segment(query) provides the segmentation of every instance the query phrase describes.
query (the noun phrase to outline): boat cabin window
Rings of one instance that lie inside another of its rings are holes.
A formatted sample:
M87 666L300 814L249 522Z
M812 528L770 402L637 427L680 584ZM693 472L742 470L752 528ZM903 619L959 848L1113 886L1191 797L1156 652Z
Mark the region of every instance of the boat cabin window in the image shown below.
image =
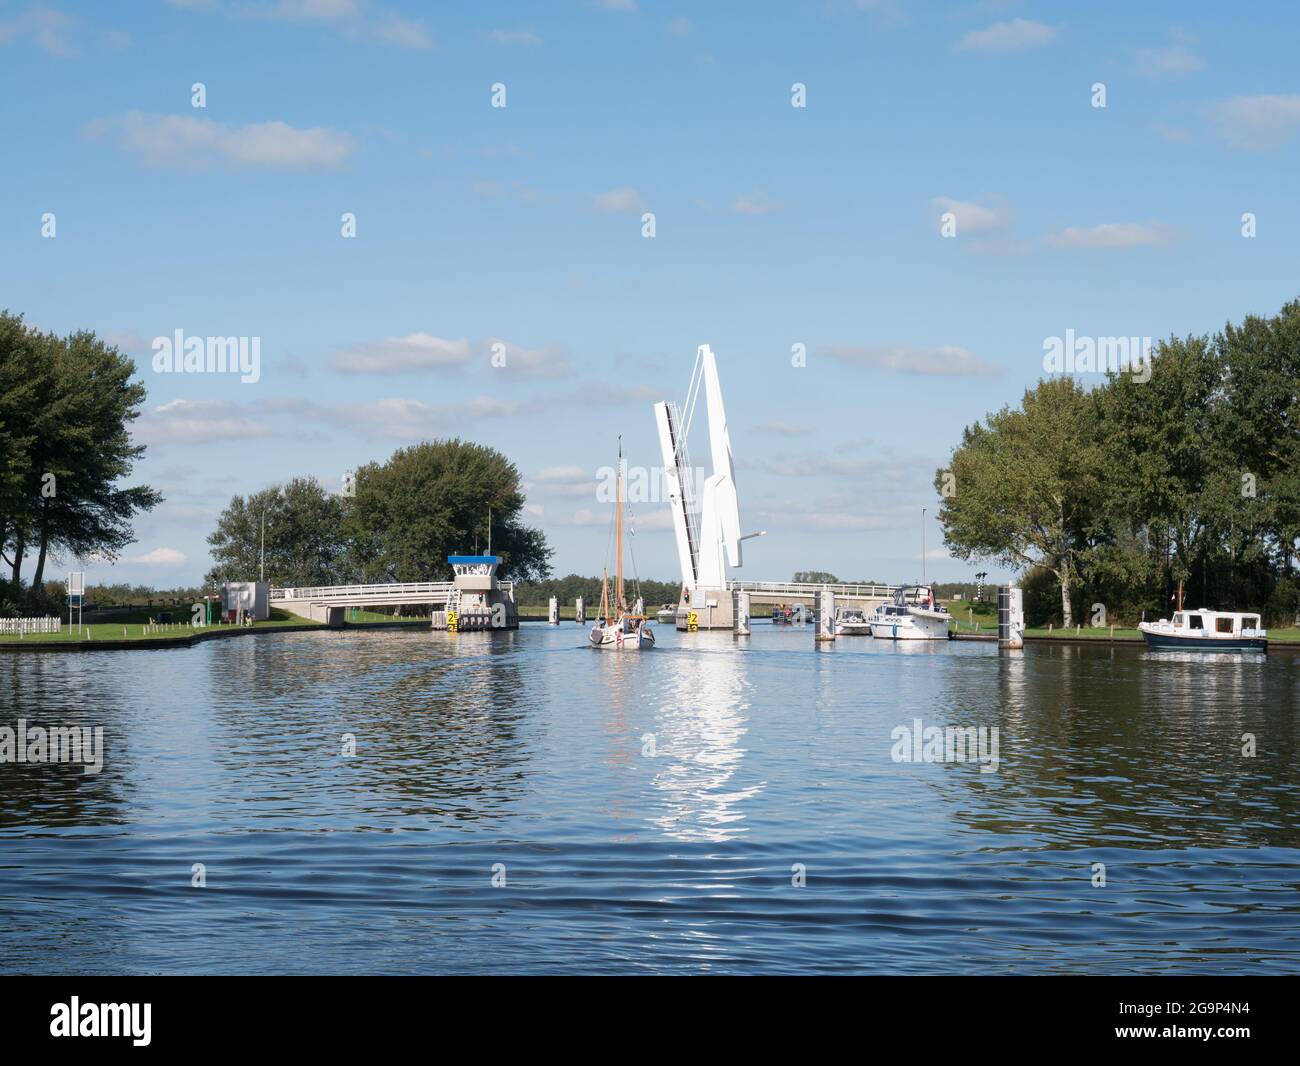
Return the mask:
M1220 633L1229 634L1233 632L1233 619L1230 617L1219 617L1215 619L1215 632Z
M1192 630L1200 630L1204 629L1202 616L1198 614L1192 614L1188 616L1188 628Z
M1184 615L1181 613L1175 613L1173 620L1173 626L1182 626L1184 623Z
M1260 629L1260 616L1246 615L1242 619L1242 629Z

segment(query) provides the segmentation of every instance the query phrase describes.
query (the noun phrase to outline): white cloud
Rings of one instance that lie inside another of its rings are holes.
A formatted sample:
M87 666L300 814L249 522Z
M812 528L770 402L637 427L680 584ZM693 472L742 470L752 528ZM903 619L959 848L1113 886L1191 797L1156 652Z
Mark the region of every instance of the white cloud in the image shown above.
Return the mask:
M310 415L332 423L343 423L366 437L408 441L426 439L450 432L470 420L515 416L535 410L535 404L505 401L490 396L478 396L463 402L432 405L408 398L386 398L368 403L316 409Z
M253 9L254 14L260 17L274 20L307 22L322 21L326 22L359 17L361 13L357 0L277 0L276 3Z
M801 436L811 431L807 425L797 425L777 420L765 422L757 427L758 432L783 436Z
M622 187L593 197L592 208L598 213L640 213L643 209L642 198L636 189L629 187Z
M434 43L433 37L425 23L420 20L408 18L393 12L385 12L348 30L350 37L370 40L401 49L420 50L432 48Z
M492 338L478 345L485 364L494 370L533 377L550 378L560 378L568 375L572 368L562 349L553 346L541 348L528 349L497 338ZM504 366L498 366L491 361L499 355L504 355Z
M0 46L20 41L28 41L51 55L62 57L73 55L76 50L70 38L77 20L55 9L38 6L33 6L23 13L7 18L0 19Z
M1024 51L1051 43L1059 33L1060 29L1034 20L1017 18L993 24L982 30L970 30L957 43L956 50L992 53L1010 53Z
M1267 150L1279 147L1293 136L1300 127L1300 95L1276 95L1237 96L1217 105L1212 113L1221 135L1232 146L1252 150Z
M367 373L394 374L462 366L472 359L471 343L466 339L448 340L423 332L415 332L402 337L391 337L381 342L359 344L335 353L330 362L334 369L349 373Z
M214 443L223 441L267 437L274 433L267 419L256 414L251 409L223 401L200 401L177 399L145 411L134 424L132 435L137 442L148 445Z
M391 337L379 342L361 343L337 352L331 357L330 367L346 373L399 374L456 368L477 362L487 369L508 374L544 378L566 377L572 369L563 349L553 346L528 349L497 337L475 342L464 339L444 339L425 332L415 332L402 337ZM496 365L493 361L503 356L505 365Z
M595 498L598 486L594 471L574 465L546 467L536 475L536 479L525 486L529 495L543 498L562 497L580 497Z
M933 209L939 212L940 218L936 221L939 227L943 226L942 215L950 213L956 217L956 233L958 237L1000 230L1010 225L1014 218L1014 213L1008 205L997 203L988 206L972 202L966 202L943 196L934 198L931 202Z
M821 354L844 364L913 375L965 377L976 376L995 376L1001 373L1000 368L975 356L965 348L957 346L916 347L904 346L854 346L832 345L824 348Z
M1140 48L1137 52L1137 63L1142 74L1154 77L1174 77L1194 73L1204 69L1206 62L1194 51L1198 39L1193 35L1176 30L1171 33L1171 39L1166 45Z
M748 215L766 215L778 210L784 205L760 193L738 196L729 207L733 213Z
M153 115L133 112L121 117L102 119L89 125L89 133L115 135L122 147L137 154L150 165L198 169L219 161L237 167L264 167L274 169L336 168L352 151L351 137L339 131L324 127L298 129L278 120L227 127L208 119L184 115Z
M501 46L538 46L543 43L541 38L530 29L522 27L512 30L496 30L490 31L484 35L491 43Z
M1160 223L1143 224L1133 223L1108 223L1090 227L1068 227L1049 236L1048 241L1055 247L1071 249L1095 249L1164 246L1176 241L1178 234L1174 228Z
M545 483L557 483L592 480L592 472L582 467L574 465L565 465L544 468L536 476L537 481Z
M125 557L122 562L154 567L175 567L185 565L189 558L183 553L175 549L166 547L161 547L140 555Z
M223 11L230 18L255 20L305 26L319 26L331 28L351 40L367 41L403 49L427 49L433 46L434 40L429 28L422 20L408 17L396 11L376 6L368 0L277 0L259 3L231 2L220 4L206 0L167 0L175 7L199 10Z

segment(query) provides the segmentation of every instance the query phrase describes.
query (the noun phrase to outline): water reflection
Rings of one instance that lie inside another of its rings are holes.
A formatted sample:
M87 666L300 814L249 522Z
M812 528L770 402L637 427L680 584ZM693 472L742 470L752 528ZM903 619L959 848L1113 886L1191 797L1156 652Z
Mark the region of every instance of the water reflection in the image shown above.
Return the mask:
M670 682L661 692L656 720L657 756L652 784L658 795L658 807L646 819L667 837L684 841L723 842L746 833L744 804L762 793L762 783L737 786L732 780L742 767L751 689L743 667L745 652L733 646L731 634L699 633L691 635L674 653Z
M214 815L238 817L252 828L265 819L277 819L276 829L294 828L351 810L363 826L432 818L473 821L496 816L522 793L529 752L518 731L525 712L520 702L527 687L515 657L517 632L458 633L397 632L376 641L371 634L345 633L324 635L333 645L324 655L286 644L282 655L264 647L251 656L243 646L253 641L230 641L218 646L207 661L207 691L220 696L211 700ZM342 754L346 735L355 738L355 757Z
M1026 834L1045 847L1213 848L1294 847L1300 845L1293 680L1286 663L1253 656L1158 656L1132 649L1063 647L1027 649L1022 659L999 656L996 723L1001 729L1003 766L992 782L961 773L945 776L945 787L963 789L966 799L954 797L955 815L963 824L1023 841ZM1243 754L1249 735L1256 738L1255 755Z

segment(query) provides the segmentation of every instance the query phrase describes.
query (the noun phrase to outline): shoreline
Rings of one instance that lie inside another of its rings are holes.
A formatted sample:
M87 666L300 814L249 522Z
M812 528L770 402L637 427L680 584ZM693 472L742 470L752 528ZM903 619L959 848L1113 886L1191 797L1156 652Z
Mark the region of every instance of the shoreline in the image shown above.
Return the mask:
M429 623L425 621L412 621L357 623L345 623L341 626L332 627L321 623L307 621L257 628L213 627L208 630L175 637L124 638L61 640L14 640L0 641L0 652L62 652L140 650L165 650L191 647L207 641L269 635L277 633L297 633L313 631L340 632L351 630L427 628Z

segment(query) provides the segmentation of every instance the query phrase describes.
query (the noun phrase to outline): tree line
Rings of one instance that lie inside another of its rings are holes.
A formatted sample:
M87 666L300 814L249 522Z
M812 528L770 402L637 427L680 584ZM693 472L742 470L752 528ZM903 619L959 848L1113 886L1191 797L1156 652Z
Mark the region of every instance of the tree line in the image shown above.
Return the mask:
M10 614L51 609L58 598L47 588L46 573L53 555L112 560L134 537L130 520L160 502L161 495L147 486L121 486L145 450L131 441L130 426L146 396L144 386L133 380L134 362L86 330L62 337L33 328L18 315L0 311L0 561L0 612ZM34 561L30 575L24 570L27 559Z
M220 515L215 529L208 538L214 563L205 580L210 584L257 579L264 569L266 581L281 587L444 580L451 578L448 554L486 553L490 540L492 552L502 558L499 577L535 581L549 577L551 552L541 531L523 524L524 493L518 468L493 448L457 439L421 443L397 450L387 461L369 463L346 475L341 493L329 491L314 477L300 477L247 496L236 495Z
M1250 316L1211 335L1172 337L1156 345L1147 369L1112 372L1090 390L1069 376L1041 380L1014 408L1009 406L966 428L947 468L935 473L946 544L956 558L993 560L1025 572L1026 610L1030 624L1131 620L1168 614L1182 588L1185 605L1260 610L1274 623L1294 621L1300 596L1295 570L1300 517L1300 301L1291 301L1276 316Z

